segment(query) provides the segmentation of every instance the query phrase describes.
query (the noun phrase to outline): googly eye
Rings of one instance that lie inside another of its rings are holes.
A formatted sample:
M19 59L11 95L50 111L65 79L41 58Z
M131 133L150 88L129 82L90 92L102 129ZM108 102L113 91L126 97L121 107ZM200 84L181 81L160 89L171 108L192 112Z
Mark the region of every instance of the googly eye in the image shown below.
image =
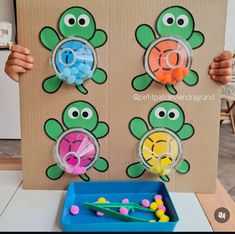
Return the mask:
M73 107L69 109L68 112L68 116L72 119L77 119L80 115L80 113L78 109L74 107Z
M169 13L168 13L164 15L163 18L163 24L166 26L170 26L174 24L175 20L175 18L173 14Z
M78 24L82 27L87 27L89 25L90 21L90 19L87 15L83 14L79 16L78 19Z
M179 111L176 109L172 109L168 111L168 115L169 119L173 120L177 120L179 116Z
M165 108L160 107L155 110L155 114L156 118L161 119L165 117L166 116L166 112Z
M66 15L64 18L64 22L66 26L71 27L75 25L76 23L76 17L74 15L70 14Z
M93 115L93 113L91 109L89 108L84 108L81 112L81 116L85 119L87 120L91 118Z
M183 28L187 26L189 22L189 18L185 15L180 15L177 19L177 24L178 26Z

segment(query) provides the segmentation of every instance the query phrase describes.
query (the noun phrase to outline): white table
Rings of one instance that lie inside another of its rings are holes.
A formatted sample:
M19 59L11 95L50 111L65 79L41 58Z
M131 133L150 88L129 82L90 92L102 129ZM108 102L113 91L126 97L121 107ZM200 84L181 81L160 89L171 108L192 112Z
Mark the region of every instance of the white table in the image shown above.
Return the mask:
M22 189L22 184L21 173L16 171L0 171L0 231L62 231L62 227L60 225L60 217L66 193L66 191L56 191L34 190L26 190ZM176 227L175 231L212 231L211 227L194 193L172 193L170 194L179 216L179 222Z

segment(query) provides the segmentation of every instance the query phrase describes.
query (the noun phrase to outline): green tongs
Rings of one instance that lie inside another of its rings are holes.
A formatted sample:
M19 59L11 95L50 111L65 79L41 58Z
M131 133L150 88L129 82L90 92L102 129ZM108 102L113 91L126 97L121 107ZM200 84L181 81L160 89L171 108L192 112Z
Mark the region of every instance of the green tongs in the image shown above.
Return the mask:
M135 203L91 203L85 202L83 203L84 207L97 211L99 211L105 214L125 221L132 222L149 222L149 220L138 218L128 215L122 214L114 210L109 209L112 208L119 208L124 207L128 209L129 211L133 211L136 209L148 212L155 212L155 211L141 206Z

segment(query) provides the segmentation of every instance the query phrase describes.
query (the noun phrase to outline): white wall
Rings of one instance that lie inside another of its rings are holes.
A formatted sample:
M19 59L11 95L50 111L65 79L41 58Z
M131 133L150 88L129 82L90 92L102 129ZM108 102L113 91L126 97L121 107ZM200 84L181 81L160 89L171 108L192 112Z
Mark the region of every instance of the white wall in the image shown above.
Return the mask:
M19 88L17 83L8 78L4 71L5 63L9 54L9 50L0 50L0 139L20 139L20 123L19 100ZM15 22L14 15L13 0L0 0L0 21L7 21L13 24L13 36L15 33Z

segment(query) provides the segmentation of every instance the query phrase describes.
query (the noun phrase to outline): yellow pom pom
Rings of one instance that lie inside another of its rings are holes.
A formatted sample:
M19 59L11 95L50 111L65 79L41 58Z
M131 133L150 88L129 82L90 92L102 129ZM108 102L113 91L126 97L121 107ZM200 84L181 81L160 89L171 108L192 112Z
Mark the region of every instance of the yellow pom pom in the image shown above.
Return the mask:
M159 222L169 222L170 220L169 216L165 215L164 215L160 218Z
M106 203L106 199L104 197L100 197L97 201L99 203Z
M164 204L162 200L158 199L155 201L158 206L162 206Z
M149 222L156 222L156 220L149 220Z
M152 202L150 205L150 209L155 211L155 209L156 211L158 206L156 202Z
M160 217L164 216L164 211L162 210L158 210L156 211L156 215L158 218L162 218Z

